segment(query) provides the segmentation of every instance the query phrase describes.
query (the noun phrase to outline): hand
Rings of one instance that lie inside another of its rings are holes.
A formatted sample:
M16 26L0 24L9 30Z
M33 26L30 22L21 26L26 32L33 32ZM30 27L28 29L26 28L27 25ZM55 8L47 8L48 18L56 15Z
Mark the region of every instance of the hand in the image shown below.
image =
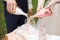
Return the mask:
M33 16L33 17L42 18L49 16L52 14L52 10L49 8L44 8L42 9L34 15Z
M33 9L29 9L28 11L28 15L29 17L33 15L32 14Z
M6 0L7 4L7 11L11 14L13 14L15 12L16 8L16 1L14 0Z

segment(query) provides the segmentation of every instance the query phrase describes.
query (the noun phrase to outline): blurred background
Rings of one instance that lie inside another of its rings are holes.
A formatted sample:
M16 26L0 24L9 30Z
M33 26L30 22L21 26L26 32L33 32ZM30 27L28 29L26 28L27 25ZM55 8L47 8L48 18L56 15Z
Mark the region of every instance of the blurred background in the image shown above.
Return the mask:
M0 40L2 39L2 36L3 38L5 33L6 35L6 26L5 22L3 9L4 9L3 4L3 0L0 0Z
M4 16L4 12L3 8L4 10L3 0L0 0L0 40L3 38L6 33L6 25ZM37 5L37 0L32 0L33 2L32 1L33 7L33 15L36 11Z

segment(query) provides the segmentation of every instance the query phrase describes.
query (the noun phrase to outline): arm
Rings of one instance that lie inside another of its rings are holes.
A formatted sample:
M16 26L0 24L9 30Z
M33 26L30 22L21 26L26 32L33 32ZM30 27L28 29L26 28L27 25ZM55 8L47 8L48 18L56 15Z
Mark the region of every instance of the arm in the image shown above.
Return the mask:
M37 12L42 8L43 8L43 7L45 0L38 0Z
M45 7L50 7L55 5L56 4L60 3L60 0L53 0Z
M28 12L29 14L27 15L31 16L32 14L33 8L32 4L32 0L28 0L28 10L29 8Z

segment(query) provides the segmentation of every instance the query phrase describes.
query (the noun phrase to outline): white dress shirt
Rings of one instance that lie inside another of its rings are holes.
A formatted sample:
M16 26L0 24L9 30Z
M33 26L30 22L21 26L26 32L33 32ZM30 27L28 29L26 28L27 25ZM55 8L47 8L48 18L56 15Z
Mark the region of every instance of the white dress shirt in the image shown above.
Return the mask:
M29 9L33 9L32 2L32 0L28 0L28 7Z

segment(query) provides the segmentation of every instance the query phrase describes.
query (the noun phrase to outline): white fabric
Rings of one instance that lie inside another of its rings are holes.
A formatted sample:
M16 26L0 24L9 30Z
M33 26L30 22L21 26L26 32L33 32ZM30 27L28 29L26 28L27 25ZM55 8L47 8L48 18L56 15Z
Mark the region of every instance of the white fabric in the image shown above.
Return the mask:
M17 7L16 6L16 10L14 14L17 15L23 15L27 17L29 15L27 13L23 12L21 8Z
M20 27L19 27L11 33L8 34L7 37L8 35L8 40L39 40L39 33L37 29L38 28L36 28L29 24L25 24L23 25ZM46 40L60 40L60 36L48 34L46 34ZM41 36L41 35L40 34L40 36Z
M48 40L60 40L60 36L53 35L47 34L46 33L47 39Z
M50 16L47 21L46 23L46 27L47 33L55 35L60 35L60 31L59 33L60 27L60 4L57 4L54 6L53 13L54 11L53 16Z
M13 32L20 36L20 35L24 37L28 40L38 40L39 39L39 35L38 32L39 34L38 29L31 25L27 23L19 27L15 30Z
M59 33L60 27L60 4L56 4L53 9L53 7L52 6L53 15L42 19L39 19L37 24L39 25L37 25L39 28L40 25L44 26L44 24L46 28L46 32L49 34L56 35L60 35L60 31Z

